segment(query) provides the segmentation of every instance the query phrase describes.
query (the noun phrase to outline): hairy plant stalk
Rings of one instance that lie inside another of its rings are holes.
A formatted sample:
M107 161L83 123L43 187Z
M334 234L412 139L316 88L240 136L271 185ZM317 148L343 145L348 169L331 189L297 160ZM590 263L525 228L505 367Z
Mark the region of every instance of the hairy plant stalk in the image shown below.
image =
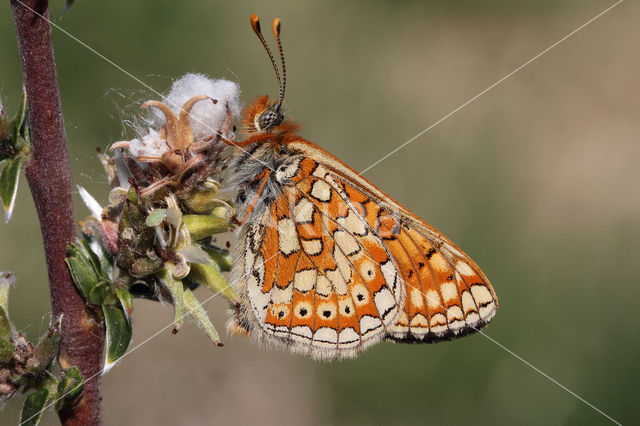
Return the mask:
M21 58L25 85L29 104L32 147L32 156L26 168L26 175L39 217L44 244L50 288L53 316L63 315L60 360L62 367L77 366L87 381L84 386L83 396L77 405L58 414L63 425L94 425L101 424L100 368L104 342L104 331L101 323L88 308L75 287L65 263L67 247L76 237L71 190L71 173L57 81L50 25L48 21L48 0L10 0Z

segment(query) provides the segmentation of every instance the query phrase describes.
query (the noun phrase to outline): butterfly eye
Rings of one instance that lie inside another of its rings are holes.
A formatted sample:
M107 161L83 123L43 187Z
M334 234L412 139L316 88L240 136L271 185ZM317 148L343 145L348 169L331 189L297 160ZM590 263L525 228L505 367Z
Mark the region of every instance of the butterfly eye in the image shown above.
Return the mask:
M277 110L273 108L268 108L259 115L256 121L260 131L265 131L271 128L271 127L279 125L284 119L284 115Z

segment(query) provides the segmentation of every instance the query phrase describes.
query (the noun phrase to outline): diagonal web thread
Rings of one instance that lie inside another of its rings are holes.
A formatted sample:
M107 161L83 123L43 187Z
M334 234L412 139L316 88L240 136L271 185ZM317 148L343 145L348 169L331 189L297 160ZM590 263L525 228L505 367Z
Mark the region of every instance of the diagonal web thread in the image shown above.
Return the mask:
M604 10L577 28L530 59L468 100L435 122L430 125L408 140L360 172L359 175L363 174L380 163L405 147L432 129L488 92L551 50L586 27L605 14L623 2L625 0L620 0Z

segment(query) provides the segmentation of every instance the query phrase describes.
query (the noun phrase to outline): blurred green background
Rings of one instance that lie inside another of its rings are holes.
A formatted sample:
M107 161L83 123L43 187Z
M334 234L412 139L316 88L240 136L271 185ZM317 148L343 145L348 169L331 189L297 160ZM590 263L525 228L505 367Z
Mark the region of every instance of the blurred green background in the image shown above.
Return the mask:
M259 424L263 425L474 424L606 424L610 421L513 356L511 350L623 424L638 422L640 323L635 315L640 299L640 194L638 190L640 147L640 37L638 4L628 0L366 173L369 179L458 243L484 269L500 297L500 311L485 332L508 350L479 335L439 345L377 345L355 361L321 364L283 353L263 350L239 338L226 337L224 348L215 348L195 326L184 327L178 335L159 330L172 322L172 307L143 301L136 304L133 347L145 342L103 378L105 424ZM277 92L272 69L249 25L249 14L258 12L266 25L275 16L282 18L288 77L286 107L303 126L301 133L361 171L615 2L597 0L539 1L270 1L81 1L64 14L61 0L54 2L53 21L161 93L167 91L173 78L194 71L238 81L246 104L256 95ZM154 94L61 32L53 32L74 180L104 201L108 189L94 152L125 135L122 119ZM22 184L13 221L0 227L0 270L13 270L19 278L11 302L12 315L19 328L33 338L47 328L50 308L39 228L27 186ZM8 1L0 10L0 94L10 115L16 111L22 80ZM0 414L0 425L18 423L20 401L11 401ZM226 305L216 298L206 305L219 329L223 329ZM43 424L56 424L55 414L47 414ZM88 214L79 202L75 208L79 218Z

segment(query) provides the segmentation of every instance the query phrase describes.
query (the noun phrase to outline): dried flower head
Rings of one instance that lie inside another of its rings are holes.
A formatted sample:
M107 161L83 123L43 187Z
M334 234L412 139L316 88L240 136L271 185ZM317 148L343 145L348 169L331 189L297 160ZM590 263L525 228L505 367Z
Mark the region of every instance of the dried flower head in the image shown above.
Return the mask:
M111 287L135 296L174 303L176 332L187 314L194 318L215 343L220 344L219 338L202 307L190 291L198 285L204 285L236 304L238 296L220 273L230 269L230 254L212 244L211 236L229 230L233 208L230 201L221 196L221 174L226 167L228 159L225 141L234 137L232 123L239 111L239 90L237 84L223 80L212 80L198 74L189 74L174 83L171 91L162 101L150 100L141 105L153 111L147 118L148 127L132 140L115 142L106 153L98 153L111 185L108 205L103 208L82 187L79 192L93 215L81 223L83 233L90 239L92 251L107 263L107 271L97 271L96 275L108 275ZM107 298L97 298L93 302L106 303ZM88 298L95 292L88 290Z

